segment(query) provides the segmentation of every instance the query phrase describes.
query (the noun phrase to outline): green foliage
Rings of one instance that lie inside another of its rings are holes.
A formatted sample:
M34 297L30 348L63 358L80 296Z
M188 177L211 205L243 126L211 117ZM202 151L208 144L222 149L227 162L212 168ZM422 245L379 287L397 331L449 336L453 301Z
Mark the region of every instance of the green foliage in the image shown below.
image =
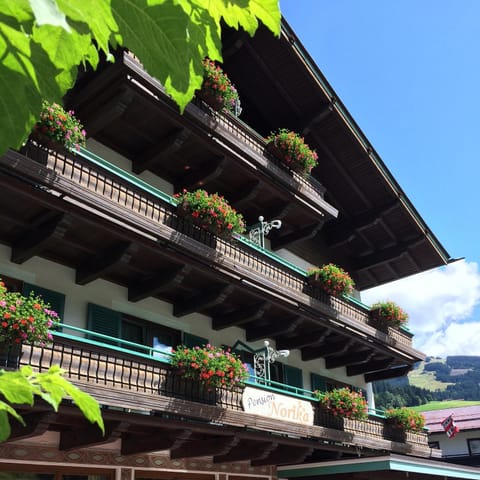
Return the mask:
M338 296L351 293L354 286L354 282L348 273L340 267L331 263L318 267L313 267L307 270L307 276L316 282L318 282L321 288L327 293L331 295Z
M319 401L320 405L331 411L334 416L337 416L354 419L365 419L368 417L367 412L367 403L361 392L358 392L351 390L347 387L343 387L326 392L315 391L314 394Z
M96 68L100 50L108 54L108 44L126 45L138 57L148 72L163 84L182 111L201 85L203 78L202 60L206 57L221 62L221 21L233 28L242 27L252 36L261 20L276 36L280 33L280 14L278 0L175 0L53 0L0 0L0 91L7 92L0 101L0 155L10 147L19 147L30 131L38 118L43 99L61 104L63 95L73 86L79 65L88 64Z
M62 376L63 372L59 367L55 366L43 373L34 373L30 367L26 366L17 371L7 372L0 370L0 442L6 440L10 434L9 414L21 423L25 424L22 418L15 410L13 405L22 404L33 405L36 396L43 399L57 411L61 402L64 398L70 397L88 420L92 423L96 423L104 433L104 426L99 406L95 399L72 384Z
M412 407L415 411L420 412L445 409L457 408L471 406L475 406L480 405L480 400L474 401L452 400L450 401L435 401L429 402L423 405L415 406Z
M311 149L305 142L303 137L294 132L281 128L276 132L272 132L266 139L267 145L274 147L274 151L279 158L290 168L304 174L309 174L317 164L318 157L316 151Z
M420 413L410 408L404 407L390 409L385 412L385 417L391 421L395 426L402 428L407 431L421 431L425 425L425 417Z
M225 351L222 349L208 344L203 347L198 346L191 348L181 345L172 351L172 365L181 371L186 378L198 379L207 386L216 387L223 387L231 389L238 385L243 383L249 376L247 368L237 356L229 350Z
M59 104L55 103L51 104L44 100L42 104L42 110L40 114L39 120L34 127L36 132L49 138L63 145L70 150L74 149L78 150L85 145L85 137L86 133L81 123L75 118L73 110L66 112Z
M32 291L27 298L18 292L8 292L3 282L0 279L0 342L4 342L8 344L20 343L25 342L30 343L43 344L52 338L48 330L52 326L53 322L59 320L56 312L50 309L50 305L37 296Z
M230 206L227 200L217 193L211 195L202 189L198 189L192 192L185 190L180 194L174 195L178 202L178 208L179 214L191 219L193 223L210 232L218 236L229 237L233 233L243 233L245 230L245 222L243 216Z

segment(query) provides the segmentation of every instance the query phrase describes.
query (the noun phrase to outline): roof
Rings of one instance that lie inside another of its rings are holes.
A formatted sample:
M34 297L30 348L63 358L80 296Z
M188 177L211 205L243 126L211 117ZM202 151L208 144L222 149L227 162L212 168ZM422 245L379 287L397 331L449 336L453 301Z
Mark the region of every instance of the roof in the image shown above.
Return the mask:
M451 257L426 224L366 137L358 126L286 21L283 21L280 39L275 38L263 28L252 39L232 31L225 39L224 50L225 68L238 88L242 99L242 119L263 136L280 127L291 129L302 134L309 145L317 150L320 165L312 171L313 176L327 188L326 200L339 210L338 219L328 221L314 238L293 245L292 251L314 263L320 263L325 257L345 268L354 278L358 289L362 290L446 264Z
M431 433L444 432L441 422L450 415L452 415L454 421L461 431L477 429L480 429L480 405L473 406L436 410L423 412L426 420L426 427Z
M312 464L278 467L278 478L306 478L327 476L328 479L344 480L354 478L374 480L395 479L424 480L428 478L434 479L438 478L442 480L453 478L468 479L480 479L480 472L479 468L468 467L442 462L391 454L386 456L378 457L368 457L349 460L338 460Z

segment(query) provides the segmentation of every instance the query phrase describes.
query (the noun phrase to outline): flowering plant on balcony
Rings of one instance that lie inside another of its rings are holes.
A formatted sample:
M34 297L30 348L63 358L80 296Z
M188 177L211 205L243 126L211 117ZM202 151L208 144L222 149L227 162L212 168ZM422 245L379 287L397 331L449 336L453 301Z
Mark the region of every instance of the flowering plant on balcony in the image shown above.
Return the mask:
M326 264L320 267L313 267L307 270L307 276L310 284L318 286L328 294L338 297L346 294L350 294L355 284L349 274L340 267L332 263Z
M408 314L400 307L396 303L392 301L384 301L375 303L371 307L371 315L373 319L380 323L381 326L386 327L390 326L396 328L397 328L407 323L408 318Z
M4 283L0 281L0 342L11 345L23 343L23 342L42 345L52 339L49 329L54 321L59 321L58 314L54 311L50 309L50 306L32 292L27 297L22 295L18 292L8 292Z
M327 409L335 416L353 419L364 419L368 417L367 412L367 403L361 392L354 391L347 387L342 387L326 392L315 391L314 394L319 401L320 405Z
M186 190L173 196L178 200L178 214L187 218L195 224L213 234L226 238L230 237L234 233L243 233L245 230L245 222L243 216L230 206L227 200L222 196L217 193L211 194L202 189L198 189L192 192Z
M198 346L191 348L181 345L172 351L172 358L171 363L175 367L187 378L197 379L209 387L224 387L230 390L237 386L242 384L249 376L247 368L237 356L228 349L226 350L208 344L202 347Z
M315 150L311 150L300 135L287 129L281 128L276 132L272 132L266 139L267 145L267 149L288 167L293 170L305 174L309 174L313 168L317 165L318 156Z
M396 408L390 409L385 412L385 416L388 422L395 426L395 427L404 429L406 431L421 431L425 424L425 419L424 415L410 408L405 407Z
M203 61L204 77L203 83L201 89L197 92L197 96L201 98L215 110L225 109L238 116L241 112L240 101L238 92L226 74L216 63L206 57Z
M62 145L69 150L79 150L81 146L85 146L85 139L86 133L81 123L75 118L73 110L65 111L58 103L50 103L44 100L42 104L42 108L39 121L35 125L31 137L42 143L50 141L50 146L52 141Z

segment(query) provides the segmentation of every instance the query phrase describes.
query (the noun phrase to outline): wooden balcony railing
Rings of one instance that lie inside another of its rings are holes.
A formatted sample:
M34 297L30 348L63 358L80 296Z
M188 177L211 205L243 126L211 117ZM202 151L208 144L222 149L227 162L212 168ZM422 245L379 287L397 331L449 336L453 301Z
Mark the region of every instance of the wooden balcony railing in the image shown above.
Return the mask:
M15 153L8 154L1 159L0 163L9 167L60 194L73 198L80 204L84 204L150 235L155 235L164 240L171 240L173 231L182 232L216 251L212 261L221 263L222 268L230 268L234 273L261 283L263 288L270 288L277 293L342 322L367 334L374 332L373 327L369 326L370 318L368 308L353 300L332 297L307 284L305 272L272 253L254 246L242 236L233 241L220 239L177 216L175 209L176 202L172 197L147 184L131 174L85 150L76 155L46 150L29 141L21 153L36 161L32 163L15 161ZM389 329L388 334L376 333L384 338L385 343L411 348L413 336L401 330ZM45 166L43 170L36 162L40 162Z
M152 414L156 412L179 415L199 420L211 419L212 414L216 412L223 423L235 422L245 428L263 430L262 422L254 415L243 412L241 386L234 391L223 389L208 390L200 383L181 377L173 370L167 353L84 330L64 325L64 331L73 330L86 338L59 332L54 333L53 344L42 346L23 345L21 364L30 365L36 370L44 371L54 364L60 366L69 380L94 396L102 405ZM383 417L371 415L367 420L340 419L318 408L318 402L305 391L298 395L289 391L289 387L278 384L276 388L247 381L250 387L295 397L311 402L315 413L313 427L299 425L292 422L270 419L264 429L293 435L352 442L370 447L376 444L378 449L385 449L402 452L417 449L419 454L429 451L426 432L413 433L390 430ZM234 416L214 410L204 410L205 403L226 411L236 411ZM107 343L117 343L123 346L112 346ZM183 400L176 404L172 399Z

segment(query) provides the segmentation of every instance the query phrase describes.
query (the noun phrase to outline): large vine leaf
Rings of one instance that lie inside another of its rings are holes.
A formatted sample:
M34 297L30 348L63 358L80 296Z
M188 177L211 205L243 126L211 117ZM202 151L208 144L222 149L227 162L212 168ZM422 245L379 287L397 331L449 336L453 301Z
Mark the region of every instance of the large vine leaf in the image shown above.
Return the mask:
M98 49L108 53L109 44L125 45L136 54L150 74L160 80L182 111L202 82L202 59L207 56L214 60L221 60L221 22L236 28L242 27L252 36L261 21L277 35L280 30L280 14L277 0L10 0L0 0L0 88L3 94L0 99L0 155L10 147L18 148L37 120L43 99L59 102L74 82L78 65L89 63L95 68L98 61Z

